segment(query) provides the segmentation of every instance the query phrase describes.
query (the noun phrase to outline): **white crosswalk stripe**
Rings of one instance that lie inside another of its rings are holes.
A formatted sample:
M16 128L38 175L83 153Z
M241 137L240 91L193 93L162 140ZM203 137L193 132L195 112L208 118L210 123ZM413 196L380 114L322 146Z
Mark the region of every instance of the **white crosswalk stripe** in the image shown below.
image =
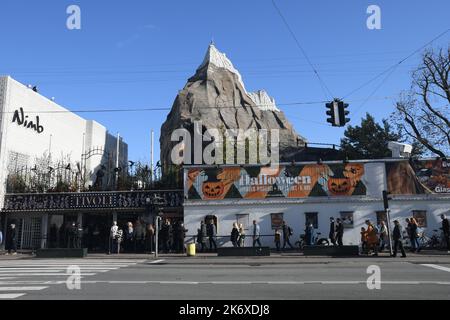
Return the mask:
M73 273L68 271L68 267L75 267L79 268L81 278L92 276L131 266L146 260L127 260L123 259L117 260L108 259L102 260L70 259L58 260L26 260L0 261L0 300L8 300L17 299L25 296L30 292L38 292L49 288L50 285L58 285L65 284L66 279Z

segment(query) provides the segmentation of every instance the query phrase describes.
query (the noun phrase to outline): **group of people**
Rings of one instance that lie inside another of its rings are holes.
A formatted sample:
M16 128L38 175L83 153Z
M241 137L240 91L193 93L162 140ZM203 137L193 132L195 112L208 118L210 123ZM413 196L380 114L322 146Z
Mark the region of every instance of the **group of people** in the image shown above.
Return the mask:
M332 244L334 245L343 246L344 226L342 219L338 218L335 221L334 217L330 217L330 223L329 238Z
M377 256L379 252L383 251L385 248L390 246L389 235L389 231L385 221L380 221L380 225L376 226L368 219L366 222L367 228L361 228L361 234L362 252L366 254L373 252L373 255ZM409 240L411 246L410 251L414 253L417 253L421 251L421 247L419 239L421 235L420 227L416 219L414 217L405 219L406 225L406 236ZM399 249L401 251L402 257L406 257L406 254L403 243L404 238L403 229L399 221L395 219L394 223L394 227L392 231L393 249L393 256L396 257ZM450 254L450 230L449 221L443 213L441 216L442 224L441 230L447 245L447 249Z
M156 232L154 224L145 224L137 220L134 224L129 221L123 229L119 227L117 221L114 221L109 233L109 244L108 253L118 253L122 252L127 253L140 253L144 252L153 253L155 250L155 234ZM165 245L172 239L170 233L172 232L166 227L171 225L169 221L160 227L160 247L165 248ZM169 232L168 236L169 240L166 240L167 231Z
M210 251L217 251L216 235L217 237L217 229L214 220L209 220L207 224L203 221L201 221L200 227L197 231L197 242L200 246L200 252L205 252L207 248ZM242 225L237 226L237 224L235 224L237 232L232 232L233 240L232 238L233 246L235 242L236 245L243 246L245 238L245 231ZM209 242L209 248L205 245Z
M185 238L188 231L184 226L184 224L182 221L178 221L171 224L170 219L165 219L160 229L159 234L159 239L158 241L163 253L185 253Z

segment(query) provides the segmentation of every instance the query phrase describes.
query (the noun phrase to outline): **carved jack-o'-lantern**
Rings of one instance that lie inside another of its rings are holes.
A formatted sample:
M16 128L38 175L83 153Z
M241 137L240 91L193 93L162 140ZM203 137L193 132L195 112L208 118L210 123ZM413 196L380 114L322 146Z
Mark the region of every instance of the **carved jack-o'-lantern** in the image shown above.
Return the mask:
M349 191L350 191L351 187L350 179L346 178L337 178L329 177L328 184L328 188L329 190L332 195L348 195Z
M205 198L208 199L215 199L219 198L223 195L224 191L224 186L223 182L204 182L202 190Z

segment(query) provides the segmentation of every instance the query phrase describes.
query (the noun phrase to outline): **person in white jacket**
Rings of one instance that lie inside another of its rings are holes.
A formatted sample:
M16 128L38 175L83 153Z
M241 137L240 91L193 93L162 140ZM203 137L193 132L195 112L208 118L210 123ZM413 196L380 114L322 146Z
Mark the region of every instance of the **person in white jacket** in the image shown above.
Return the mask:
M117 221L115 221L114 220L113 225L110 230L110 239L109 244L110 242L109 249L109 254L111 254L111 252L117 252L116 244L117 245L116 239L118 231Z

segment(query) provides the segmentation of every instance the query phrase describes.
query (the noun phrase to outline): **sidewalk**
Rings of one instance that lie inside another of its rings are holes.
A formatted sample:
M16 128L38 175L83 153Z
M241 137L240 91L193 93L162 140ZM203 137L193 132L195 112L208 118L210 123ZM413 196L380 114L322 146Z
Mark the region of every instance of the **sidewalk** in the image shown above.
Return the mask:
M430 263L439 263L450 264L450 256L447 252L433 251L423 251L418 254L409 253L406 258L393 258L386 252L382 253L377 257L368 256L350 257L314 256L305 257L302 253L294 251L288 252L272 252L270 257L219 257L214 253L200 253L193 257L187 257L186 254L159 254L157 258L152 254L115 254L111 255L105 254L90 254L84 259L88 259L140 260L149 260L150 263L161 260L158 264L184 264L188 265L203 264L222 264L220 265L229 264L231 265L242 264L327 264L345 262L388 262ZM0 261L28 259L36 259L32 252L28 252L20 253L15 256L6 256L3 251L0 255Z

